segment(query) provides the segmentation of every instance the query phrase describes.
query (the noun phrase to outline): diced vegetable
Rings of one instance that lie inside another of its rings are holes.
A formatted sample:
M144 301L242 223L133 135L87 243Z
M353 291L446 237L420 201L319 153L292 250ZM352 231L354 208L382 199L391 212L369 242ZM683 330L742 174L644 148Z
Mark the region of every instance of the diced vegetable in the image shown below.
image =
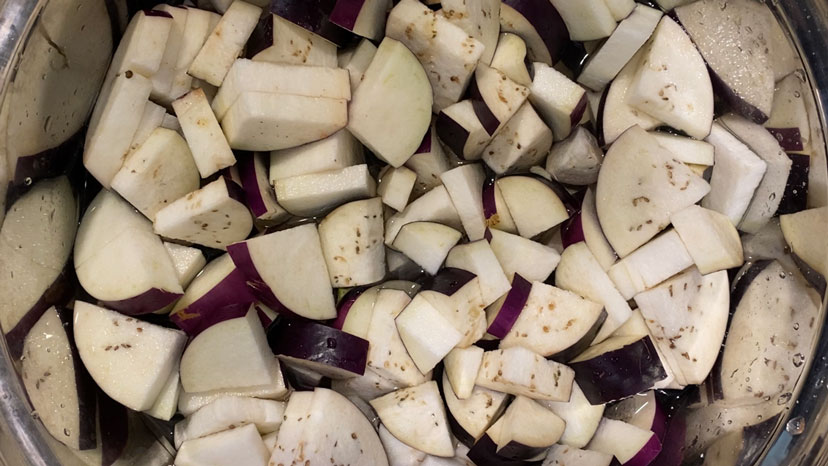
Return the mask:
M601 421L605 408L605 404L591 404L575 381L569 401L539 401L542 405L557 415L566 422L566 427L559 441L560 444L576 448L582 448L586 446L593 436Z
M588 185L596 182L603 158L603 154L595 137L583 127L579 126L565 139L554 145L546 160L546 170L559 182L572 185Z
M456 348L449 352L443 360L444 364L444 372L457 398L463 400L468 398L473 394L475 380L480 367L482 363L483 349L476 346L471 346L467 348Z
M551 3L541 0L504 0L501 6L500 16L501 32L513 33L521 37L526 43L528 58L532 61L539 61L551 65L557 63L569 38L567 27L557 10Z
M477 385L494 390L515 395L521 395L540 400L563 401L569 399L573 383L574 373L570 368L552 361L547 361L541 356L527 349L520 347L484 352L483 362L477 380Z
M278 431L282 421L285 408L285 402L242 397L224 397L216 400L200 409L184 420L179 422L175 426L175 446L180 449L182 443L195 439L202 438L222 431L231 430L252 424L260 434L266 434Z
M591 450L584 450L568 446L560 445L553 445L548 451L547 455L542 466L565 466L569 464L576 464L584 466L609 466L613 459L613 455Z
M671 229L634 251L611 267L608 274L625 299L630 299L635 295L660 283L694 264L693 259L676 231Z
M624 422L605 418L601 423L587 449L613 455L617 461L623 465L636 466L646 466L658 455L662 447L658 437L652 432Z
M700 140L708 135L713 118L713 89L701 55L682 28L668 17L663 17L656 28L648 45L644 48L640 66L630 86L628 100L631 105L649 114L663 122Z
M217 249L225 249L229 244L246 239L252 228L253 220L249 211L244 203L244 193L237 184L222 177L200 189L180 198L158 211L155 217L154 226L155 231L164 237L186 241Z
M205 437L190 440L182 444L175 458L175 464L183 466L218 466L231 463L243 464L253 466L263 466L267 463L268 451L254 423L242 427L221 432Z
M502 417L502 425L497 443L497 453L508 458L521 459L530 459L544 453L547 448L559 440L565 428L565 422L551 411L532 399L522 396L517 396L508 407Z
M329 214L320 222L318 230L321 244L332 286L337 288L366 285L380 281L385 276L385 249L383 245L383 224L382 205L380 197L347 203L341 206Z
M347 130L343 129L326 138L296 147L271 152L270 162L269 177L271 184L275 184L278 180L295 176L338 170L364 163L364 159L362 146Z
M496 183L502 194L504 201L520 235L526 238L532 238L564 222L569 216L567 210L558 194L547 184L536 178L525 176L512 176L498 179Z
M611 144L627 130L637 125L646 130L654 129L663 123L656 118L639 110L628 102L628 97L631 93L631 86L642 61L645 50L641 50L629 60L601 97L598 114L596 115L597 125L597 136L604 144Z
M761 182L767 169L767 164L748 147L718 123L714 124L706 141L714 145L716 155L714 168L710 181L710 191L701 203L703 207L714 210L726 215L734 225L738 225L743 217L757 188Z
M525 41L518 35L513 33L503 32L499 37L495 51L490 64L491 67L502 72L510 79L517 83L527 87L531 85L531 80L525 63L527 55L527 46Z
M521 107L484 149L482 159L492 170L499 174L526 169L537 164L545 157L552 145L553 133L541 119L529 103L524 103Z
M164 128L156 128L141 145L126 158L123 165L111 180L111 187L152 221L157 212L170 203L199 188L200 176L192 155L184 139L177 132ZM155 189L146 189L150 185L155 185Z
M589 57L577 79L578 83L596 91L602 91L608 83L612 81L645 43L654 31L662 16L662 11L642 4L636 5L630 2L634 8L629 15L623 15L620 19L622 20L607 41L593 54Z
M705 274L741 266L744 261L742 245L738 232L726 216L717 212L694 205L672 214L670 220L688 252L701 273Z
M195 78L202 79L215 86L220 86L235 60L239 56L258 21L263 9L242 1L235 1L228 8L205 41L201 49L195 57L188 70L189 74Z
M537 242L515 235L498 230L490 230L491 239L489 240L490 246L508 279L512 279L514 275L518 274L530 281L544 281L550 276L557 266L561 257L555 249Z
M429 381L418 386L402 389L371 401L371 406L375 409L383 424L399 440L413 447L432 455L447 457L455 456L447 423L445 411L436 381Z
M758 123L766 122L772 105L774 89L774 74L769 56L773 15L763 5L743 0L701 0L675 9L675 15L682 27L693 41L707 64L718 95L735 111Z
M386 220L385 231L385 245L391 245L401 229L406 224L418 221L430 221L444 224L458 230L463 227L457 212L445 187L441 185L434 188L408 205L403 211L393 215Z
M333 67L337 65L337 46L310 31L275 14L266 14L261 20L248 41L247 56L257 61L313 66Z
M570 39L576 41L586 41L599 39L610 36L616 27L616 21L605 0L552 0L552 4L558 11L566 24Z
M780 216L780 224L784 238L794 254L824 277L828 277L828 263L822 253L826 238L816 233L823 230L828 223L828 209L822 208L811 209L793 214Z
M97 444L95 420L96 405L94 385L82 363L77 349L74 344L73 326L71 311L52 307L48 309L32 327L23 343L23 356L21 366L22 379L28 397L47 431L60 442L76 450L87 450L95 448Z
M404 225L395 239L392 246L404 254L430 274L436 275L449 254L450 250L462 239L462 233L448 226L432 222L413 222Z
M75 301L73 332L79 355L90 375L106 394L122 405L138 411L151 408L173 370L186 342L185 333L137 320L97 306L80 301Z
M220 127L203 90L197 89L171 103L175 112L202 178L205 178L222 169L234 165L236 160Z
M285 318L278 320L267 329L268 342L272 351L285 363L295 367L307 368L331 378L346 378L363 375L365 370L368 351L368 341L337 329L312 321Z
M403 166L398 168L390 167L382 173L377 188L377 192L378 196L382 197L382 202L397 211L401 211L407 206L417 180L417 173L404 166Z
M235 264L247 278L248 284L255 296L267 306L279 311L287 311L309 319L322 320L336 317L331 284L317 228L312 223L264 235L228 246L228 251Z
M587 107L586 95L584 89L553 68L543 63L535 62L533 66L533 78L532 82L530 100L537 108L541 115L554 132L556 140L562 140L568 137L572 130L581 120Z
M622 399L648 389L655 383L665 378L666 374L650 336L632 336L630 337L612 337L590 348L569 363L570 367L574 370L576 380L591 404L599 404Z
M472 76L476 64L485 51L484 44L469 35L460 27L416 0L401 0L389 13L386 28L386 36L401 42L419 59L431 84L433 95L433 110L437 112L460 100Z
M622 259L652 238L669 224L669 215L697 202L711 190L707 183L679 161L674 159L667 150L658 145L658 141L639 127L633 127L614 143L606 154L596 189L596 202L598 217L607 239Z

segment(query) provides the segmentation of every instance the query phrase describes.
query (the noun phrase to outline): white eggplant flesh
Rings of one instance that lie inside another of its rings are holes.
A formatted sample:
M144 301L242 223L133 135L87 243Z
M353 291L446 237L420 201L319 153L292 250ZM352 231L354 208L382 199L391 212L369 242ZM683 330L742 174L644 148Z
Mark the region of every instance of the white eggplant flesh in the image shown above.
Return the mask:
M744 255L741 239L737 230L726 216L717 212L694 205L673 214L670 221L702 275L741 266L744 261Z
M441 175L441 180L446 189L459 216L465 232L470 241L475 241L483 239L486 228L486 221L484 215L482 201L482 193L485 176L484 170L480 164L466 164L448 171Z
M539 401L542 405L557 415L566 422L566 427L558 443L574 448L584 448L592 438L600 423L605 409L605 404L591 404L576 382L573 386L570 399L566 401Z
M182 288L186 288L192 281L195 277L207 264L206 259L202 251L196 248L176 244L165 241L164 246L171 258L177 275Z
M181 445L175 459L175 464L181 466L222 466L230 464L242 464L252 466L262 466L266 465L269 452L254 424L250 424L239 428L221 432L205 437L190 440Z
M202 178L205 178L222 169L234 165L236 161L235 157L220 127L203 90L196 89L171 103Z
M382 198L382 202L396 211L401 211L407 206L417 180L417 174L412 170L404 166L396 168L390 167L382 173L377 188L377 194Z
M507 32L502 32L498 40L496 48L490 64L491 67L497 69L505 74L510 79L517 83L527 87L531 85L531 79L525 63L527 56L527 47L526 43L519 35Z
M390 246L404 225L418 221L427 221L441 223L458 230L462 228L462 223L458 214L445 187L441 185L434 188L408 205L403 211L393 215L386 220L385 231L385 243Z
M335 44L326 40L312 32L275 14L269 14L265 20L269 28L265 27L266 37L263 37L263 48L253 56L252 60L265 62L312 66L337 67L337 48Z
M596 182L604 155L596 139L589 130L579 126L565 139L555 144L551 149L546 160L546 169L554 179L562 183L579 186L592 184Z
M484 48L483 54L480 58L481 62L487 65L491 64L497 46L500 29L500 1L494 0L443 0L441 3L442 13L449 21L460 27L472 37L480 41Z
M431 275L436 275L442 265L445 261L450 251L462 238L462 233L448 226L432 222L413 222L403 226L393 243L393 247L404 254Z
M170 203L156 214L154 228L157 233L165 237L190 242L217 249L225 249L228 245L245 239L252 229L253 219L242 199L243 193L238 185L221 177L215 181Z
M195 78L202 79L214 86L220 86L235 60L240 54L257 24L262 12L261 8L246 2L233 2L221 18L205 41L189 68L188 73Z
M565 23L571 40L580 41L589 41L609 37L616 28L616 21L605 0L585 0L581 1L563 0L552 0L552 4L558 11Z
M431 84L433 95L433 111L437 112L460 100L468 85L477 63L485 51L483 43L470 36L461 28L417 0L402 0L390 11L386 28L387 37L400 41L419 58Z
M599 174L596 192L596 205L599 220L607 239L619 256L623 258L648 241L669 225L669 215L697 202L707 195L711 188L706 182L659 145L657 140L638 126L628 129L611 147L605 156L602 169Z
M458 399L468 399L472 394L477 374L482 363L483 349L477 346L471 346L467 348L456 348L449 352L443 360L445 374L451 385L453 391Z
M714 148L711 144L707 142L686 137L659 132L649 132L657 139L660 146L666 149L677 159L686 164L691 165L714 166Z
M164 128L156 128L142 144L126 158L123 165L111 182L111 187L152 221L157 212L170 203L199 188L200 178L198 170L186 141L177 132ZM153 185L153 189L146 188Z
M704 139L709 133L713 118L713 89L704 60L693 43L681 27L668 17L663 17L656 28L650 41L643 50L642 61L630 87L628 98L630 104L669 125L698 139Z
M628 97L631 93L631 86L642 61L645 51L641 50L634 55L610 84L602 107L599 104L599 110L596 116L600 139L606 144L611 144L630 128L637 125L646 130L650 130L662 125L661 121L631 105L628 101Z
M637 294L656 285L691 266L694 262L678 233L674 230L668 230L621 260L610 268L608 274L624 298L629 300Z
M511 286L509 281L502 269L488 241L482 240L459 245L452 248L446 260L446 266L465 270L475 274L479 281L483 304L487 306L495 301L507 292Z
M428 373L460 342L463 336L453 325L451 321L447 320L428 300L420 296L415 296L395 319L395 323L401 339L407 351L421 373Z
M530 281L545 281L552 273L560 261L560 254L554 249L538 242L502 231L494 229L490 231L490 246L508 280L512 280L515 273Z
M529 103L524 103L521 107L484 149L482 159L492 170L499 174L526 169L539 163L548 153L554 138L552 130L548 127Z
M710 191L703 200L701 206L719 212L727 216L734 225L738 225L742 219L751 201L767 170L767 164L746 145L734 136L722 125L714 123L710 135L705 139L715 147L715 163L710 181Z
M376 182L369 172L367 165L362 164L326 172L306 174L278 180L274 183L275 194L281 206L290 213L303 217L312 217L321 215L347 202L376 196Z
M151 408L173 370L186 342L185 333L137 320L91 304L76 301L74 312L74 336L80 357L89 373L101 389L114 400L132 409L140 411Z
M244 388L272 384L276 382L273 378L273 366L278 364L266 341L264 330L255 310L251 310L246 316L224 321L214 325L202 332L191 341L182 355L180 371L182 387L188 393Z
M362 146L347 130L343 129L324 139L292 148L272 151L270 158L269 177L270 183L274 185L278 180L295 176L338 170L364 163L364 156Z
M549 361L530 350L520 347L515 347L507 349L495 350L484 353L483 361L476 384L489 389L539 400L564 401L569 399L574 381L574 372L569 368L553 361Z
M520 235L526 238L532 238L562 223L568 219L569 215L563 203L556 193L545 183L535 178L527 176L511 176L498 179L496 183Z
M338 288L366 285L380 281L385 275L386 262L383 242L383 224L382 205L380 197L347 203L341 206L326 216L320 223L318 229L323 252L333 287Z
M246 59L237 59L233 64L212 102L212 108L219 122L242 92L262 92L350 100L351 93L348 73L343 69L282 64L254 61Z
M377 51L377 46L367 39L362 39L357 46L352 49L341 52L338 57L339 66L349 72L351 90L352 94L362 82L364 74Z
M828 242L826 237L819 234L828 224L828 208L821 207L781 216L780 221L781 231L785 241L790 247L791 251L811 267L825 277L828 276L828 262L822 253L824 247Z
M412 52L401 42L387 37L380 45L370 65L362 77L362 83L355 92L349 108L348 130L380 158L395 167L402 166L419 146L430 125L433 96L426 72Z
M260 434L266 434L278 431L283 419L286 403L279 401L233 396L220 398L203 407L175 425L175 446L180 449L181 444L189 440L205 437L222 431L235 429L250 424L254 425Z
M588 60L577 78L577 82L595 91L602 91L619 73L651 36L662 16L662 11L642 4L635 5L629 16L624 17L612 34Z
M564 445L553 445L548 451L546 458L544 459L543 466L565 466L569 464L575 464L583 466L609 466L614 458L613 455L591 450L586 450Z
M371 401L371 406L375 409L383 424L396 438L414 448L436 456L447 457L454 457L454 451L443 402L436 381L430 381L417 386L403 389L393 392Z
M580 86L555 69L541 62L534 62L533 66L534 74L531 89L530 100L547 123L553 130L556 140L561 140L567 138L573 129L581 120L587 107L586 91Z

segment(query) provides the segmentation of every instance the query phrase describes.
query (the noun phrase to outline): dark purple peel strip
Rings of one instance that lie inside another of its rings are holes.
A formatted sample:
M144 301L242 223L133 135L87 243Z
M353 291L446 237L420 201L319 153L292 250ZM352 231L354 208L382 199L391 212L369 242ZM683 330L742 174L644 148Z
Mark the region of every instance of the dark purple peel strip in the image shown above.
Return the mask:
M749 120L761 125L767 121L769 116L750 103L745 100L729 87L719 75L708 65L707 66L715 95L721 99L732 111L743 116Z
M110 466L116 462L123 454L126 448L129 437L129 417L127 408L112 399L101 390L98 390L98 412L101 436L102 459L101 466Z
M237 268L243 273L246 278L247 287L256 298L268 307L279 313L294 315L294 313L281 303L258 272L250 254L249 249L246 242L240 242L228 246L227 250Z
M437 117L435 126L438 136L454 154L463 160L465 146L469 136L469 131L451 117L442 112Z
M804 150L804 148L800 131L798 127L791 128L766 128L777 140L782 148L787 152L799 152Z
M498 314L486 331L493 336L502 339L507 335L520 315L529 297L532 286L532 284L521 276L516 273L512 282L512 286L505 299Z
M443 294L447 296L451 296L462 288L477 276L473 273L462 269L447 267L440 270L430 281L424 288Z
M157 17L164 17L168 18L173 19L173 17L170 13L163 11L156 10L152 9L153 10L145 10L142 12L146 15L144 16Z
M246 206L246 196L245 192L240 185L227 176L222 176L222 178L225 182L226 189L229 197L234 200Z
M368 288L366 287L357 287L348 291L338 304L337 317L333 323L331 324L333 328L341 330L343 326L351 307L356 301Z
M783 197L777 210L776 215L792 214L806 209L808 197L810 164L811 156L800 154L787 154L792 162L791 168Z
M247 286L245 276L239 269L235 269L223 279L208 292L185 308L170 314L170 320L190 336L195 336L210 326L225 320L244 316L247 312L251 303L255 301Z
M39 299L24 315L12 329L5 333L6 342L9 348L10 354L13 359L19 359L22 355L24 339L31 329L43 315L48 308L54 305L59 305L66 304L71 299L75 290L74 283L74 271L69 272L69 268L72 264L67 264L66 268L44 292Z
M587 360L569 363L570 367L575 371L575 379L591 404L595 405L621 399L645 391L667 376L657 352L650 338L646 336L621 348L601 354Z
M353 31L364 4L366 0L336 0L336 4L330 14L330 21L335 24L348 30Z
M553 361L565 364L567 363L589 348L606 320L608 315L604 308L591 328L584 334L580 340L568 348L548 358Z
M237 154L237 164L239 176L241 180L242 186L245 196L246 204L256 218L267 213L267 207L265 206L261 190L258 184L258 179L255 167L256 165L254 160L255 154L248 152Z
M585 236L583 230L581 218L581 212L578 212L567 221L562 228L561 233L562 244L564 248L577 243L585 241Z
M244 57L250 59L257 54L273 45L274 29L274 14L265 14L260 20L248 40Z
M581 121L583 117L588 105L588 100L585 92L574 109L570 118L571 127L573 128L577 126Z
M648 466L659 454L661 452L662 446L657 435L652 435L646 444L629 460L623 465L628 466Z
M533 27L545 44L554 65L560 58L564 48L569 41L569 33L565 23L560 15L549 0L504 0L503 3L511 7L526 18L526 19Z
M468 91L475 114L483 127L490 136L494 136L495 133L500 126L500 122L492 112L490 108L486 103L478 86L475 78L471 82Z
M415 152L415 154L428 153L432 152L432 136L433 126L429 126L420 145Z
M493 177L489 177L484 182L482 197L484 216L487 220L497 215L496 196L496 179Z
M99 301L100 306L120 312L126 315L132 316L156 312L173 303L180 298L183 294L168 291L156 288L153 288L133 297L121 300L109 301Z
M363 376L366 365L369 342L364 339L322 324L317 322L301 319L280 319L268 328L268 342L274 354L287 356L333 367Z
M96 403L96 397L97 387L82 362L75 342L73 328L74 321L72 310L65 308L57 308L57 314L61 321L71 348L73 369L80 413L79 420L79 451L88 450L97 448Z

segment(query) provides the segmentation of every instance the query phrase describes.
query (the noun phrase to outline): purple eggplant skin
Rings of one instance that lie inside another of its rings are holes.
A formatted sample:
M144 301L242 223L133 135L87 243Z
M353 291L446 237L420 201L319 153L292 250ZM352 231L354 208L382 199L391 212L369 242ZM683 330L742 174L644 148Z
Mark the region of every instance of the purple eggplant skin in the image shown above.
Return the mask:
M305 374L293 370L283 363L281 363L280 368L283 378L291 389L295 391L313 391L317 388L331 388L331 379L323 376L318 382L313 380Z
M243 273L246 278L246 283L253 296L268 307L281 314L295 315L292 311L282 304L262 278L258 272L252 260L247 244L243 242L228 245L227 250L237 268Z
M645 337L619 349L602 354L588 360L568 363L575 372L575 378L590 403L594 405L622 399L647 390L657 382L667 377L657 352L649 336Z
M208 292L187 307L171 314L170 319L176 326L191 336L195 336L207 328L222 321L244 316L255 299L248 289L246 278L242 271L236 268Z
M260 52L273 45L273 34L274 20L272 14L264 14L248 39L245 55L245 58L251 59Z
M124 314L133 316L152 313L160 310L178 300L182 295L182 293L177 293L155 288L152 288L136 296L122 300L112 301L100 301L101 306L118 311Z
M488 435L484 434L470 449L466 456L477 466L540 466L543 461L528 461L511 459L497 454L497 445Z
M683 451L686 431L686 427L685 420L682 413L675 413L670 419L668 425L666 434L662 441L662 447L660 452L650 464L650 466L673 466L681 464L684 457Z
M71 300L77 289L77 282L74 273L74 268L70 262L51 285L43 293L38 301L32 306L15 326L4 335L12 358L19 359L22 354L24 339L35 324L52 305L59 306L67 303Z
M469 136L469 132L453 119L441 111L436 120L435 126L439 139L456 155L460 158L463 159L464 148Z
M73 310L61 307L56 310L71 347L71 358L74 369L75 383L78 398L79 420L79 450L89 450L97 447L96 407L97 407L96 398L97 387L83 364L74 341L73 322Z
M98 408L101 437L102 459L102 466L110 466L118 460L124 452L126 448L129 436L129 420L127 408L108 397L102 390L98 390Z
M330 16L338 0L272 0L270 8L271 12L323 37L339 46L345 46L353 36L350 32L330 21Z
M496 178L492 176L485 179L482 194L482 199L484 215L487 221L491 218L497 215L496 200Z
M582 225L580 211L568 219L562 227L561 234L562 244L564 248L577 243L585 241L585 238Z
M335 24L348 30L353 31L358 18L365 2L365 0L337 0L330 14L330 21Z
M509 6L525 17L532 25L545 44L553 63L549 65L553 65L559 61L563 55L565 49L570 42L568 29L562 18L550 1L543 0L503 0L503 3Z
M584 94L576 106L573 110L570 116L570 122L573 129L576 127L583 117L586 110L588 106L588 100L586 94Z
M532 283L516 273L512 282L512 286L505 299L498 314L489 326L487 332L493 336L502 339L507 335L520 315L528 299L532 287Z
M456 268L447 267L440 270L437 275L430 277L425 277L426 282L421 284L423 289L427 289L431 291L435 291L448 296L451 296L475 278L476 275L468 271Z
M747 119L761 125L769 119L769 116L750 103L745 100L732 89L728 86L715 70L708 66L708 69L715 96L717 96L725 106L735 113L741 115Z
M777 211L776 215L782 215L794 213L807 209L807 202L809 183L810 161L810 156L801 154L790 154L789 152L788 156L791 160L792 164L784 194Z
M361 286L350 289L337 303L337 316L333 323L331 324L333 328L341 330L350 309L360 295L371 287L366 286Z
M473 79L469 87L468 92L475 114L490 137L494 135L501 123L493 113L485 101L475 79Z
M662 448L661 443L656 435L653 435L645 445L637 452L635 456L626 462L624 466L647 466L651 464L654 459L658 456Z
M525 445L515 441L511 441L497 451L498 455L505 458L524 461L537 457L545 451L549 447L533 447Z
M796 126L791 128L766 128L768 132L769 132L776 138L783 150L790 152L800 152L804 150L804 147L802 143L801 131Z
M238 152L236 155L237 161L237 165L243 188L245 203L251 211L254 217L258 217L265 214L267 210L261 195L261 191L256 174L254 157L260 156L251 152Z
M423 140L420 145L415 152L415 154L427 153L432 151L432 139L431 134L432 136L433 127L430 125L424 136Z
M588 332L584 334L580 340L570 347L548 358L556 362L563 363L567 363L576 357L588 348L597 335L601 328L607 317L607 312L603 309L598 318Z
M279 318L267 330L268 342L274 354L288 356L345 370L357 375L363 375L367 361L368 341L361 338L319 323L303 319Z

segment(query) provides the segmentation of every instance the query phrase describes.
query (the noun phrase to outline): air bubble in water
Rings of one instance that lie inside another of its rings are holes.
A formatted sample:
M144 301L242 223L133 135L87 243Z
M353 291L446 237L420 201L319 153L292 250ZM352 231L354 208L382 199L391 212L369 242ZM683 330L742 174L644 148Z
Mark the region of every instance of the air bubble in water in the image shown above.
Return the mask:
M790 434L794 436L800 435L804 433L806 424L804 419L802 416L798 416L788 421L786 427L786 431Z
M805 358L805 357L802 353L798 353L793 356L793 365L796 367L800 367L804 364Z
M798 331L800 326L798 322L793 324L793 329Z
M33 181L31 177L26 177L24 180L24 185L26 186L30 186L33 182Z

